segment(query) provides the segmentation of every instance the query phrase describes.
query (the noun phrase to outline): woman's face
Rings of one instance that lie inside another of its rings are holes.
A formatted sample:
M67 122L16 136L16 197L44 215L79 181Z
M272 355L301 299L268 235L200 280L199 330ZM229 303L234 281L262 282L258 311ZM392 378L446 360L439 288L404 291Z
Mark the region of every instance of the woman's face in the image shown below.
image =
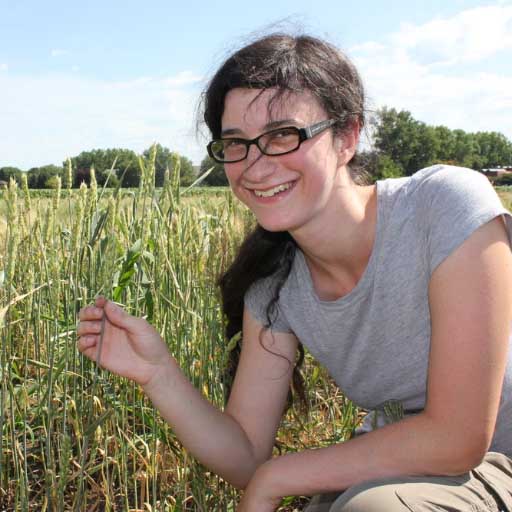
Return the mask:
M271 156L263 155L255 145L251 145L247 159L240 162L224 164L227 177L234 194L253 211L260 225L270 231L293 231L299 229L320 215L331 198L340 165L347 162L340 162L344 142L339 136L333 137L332 129L327 129L314 137L303 142L297 151L284 155ZM222 138L232 137L252 139L272 129L293 126L301 128L329 119L327 114L310 93L286 93L268 108L269 101L275 94L275 90L261 90L238 88L229 91L225 99L225 106L222 118Z

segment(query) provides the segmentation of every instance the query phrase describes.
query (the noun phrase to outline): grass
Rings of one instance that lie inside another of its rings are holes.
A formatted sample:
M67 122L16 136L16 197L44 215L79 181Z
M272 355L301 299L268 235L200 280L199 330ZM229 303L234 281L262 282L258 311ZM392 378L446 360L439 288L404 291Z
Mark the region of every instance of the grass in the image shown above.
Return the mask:
M509 187L497 187L497 192L501 199L504 205L508 210L512 210L512 187L508 186Z
M39 194L14 186L2 192L0 238L0 329L0 430L3 434L0 455L0 510L33 511L235 511L238 492L200 465L183 450L170 427L159 416L137 386L126 380L102 371L76 351L76 328L78 310L100 294L121 301L132 314L145 315L159 331L190 380L214 403L222 407L224 392L219 376L227 357L215 277L226 267L244 233L252 226L253 218L226 190L219 189L212 193L193 189L184 196L179 188L177 170L158 191L152 185L155 170L151 161L143 162L141 187L137 190L104 192L96 186ZM345 440L358 420L359 413L308 355L304 372L312 411L306 419L293 410L286 413L279 431L276 454L327 445ZM292 511L306 501L300 498L287 499L282 510ZM512 192L505 188L498 191L507 209L512 207Z
M0 455L0 510L33 511L148 511L235 510L238 492L200 465L183 450L169 425L162 420L138 387L132 383L100 369L76 351L76 326L78 310L100 294L121 301L132 314L143 315L158 329L190 380L210 400L222 408L224 392L219 376L227 357L215 278L226 267L244 233L252 226L253 218L227 191L183 193L178 186L178 170L168 177L162 189L154 189L154 163L150 160L142 162L142 180L138 190L103 192L94 183L79 190L56 190L49 198L15 186L3 192L0 265L0 430L3 434ZM358 411L338 391L326 374L307 356L305 376L313 411L305 419L292 410L283 418L277 444L281 453L325 445L346 439L357 420ZM293 510L305 501L291 497L282 510Z

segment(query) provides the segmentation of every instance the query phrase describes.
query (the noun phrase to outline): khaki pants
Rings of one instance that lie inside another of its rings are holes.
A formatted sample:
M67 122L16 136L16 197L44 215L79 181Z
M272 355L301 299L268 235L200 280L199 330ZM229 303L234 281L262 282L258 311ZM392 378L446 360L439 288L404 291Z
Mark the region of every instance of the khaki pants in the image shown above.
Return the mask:
M489 452L480 465L468 473L452 477L430 476L405 477L374 480L353 486L344 492L315 496L305 510L307 512L473 512L512 512L512 460L501 453Z

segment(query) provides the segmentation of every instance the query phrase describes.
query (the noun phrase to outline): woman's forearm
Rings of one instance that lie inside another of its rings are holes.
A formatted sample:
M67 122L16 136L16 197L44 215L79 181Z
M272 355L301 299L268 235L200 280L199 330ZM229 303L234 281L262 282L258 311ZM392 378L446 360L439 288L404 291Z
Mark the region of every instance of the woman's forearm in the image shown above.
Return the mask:
M168 363L143 389L162 416L170 425L185 448L204 465L233 485L238 488L244 488L252 477L259 464L254 455L251 443L244 431L235 419L220 410L207 401L185 376L174 359L170 358Z
M464 473L479 463L480 449L469 449L463 434L452 436L442 427L422 413L345 442L325 448L305 451L274 458L260 466L250 485L260 486L273 496L310 495L344 490L359 483L375 479L406 475L450 475Z

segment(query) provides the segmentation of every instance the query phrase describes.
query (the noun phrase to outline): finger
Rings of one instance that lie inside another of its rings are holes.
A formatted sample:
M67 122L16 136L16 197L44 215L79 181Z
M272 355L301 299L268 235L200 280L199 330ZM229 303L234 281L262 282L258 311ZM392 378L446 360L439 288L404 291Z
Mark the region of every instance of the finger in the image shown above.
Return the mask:
M105 305L105 312L108 319L111 323L115 325L123 328L130 332L136 330L140 323L141 319L134 317L126 312L125 310L113 302L109 300Z
M85 336L80 336L77 342L77 347L79 351L83 353L89 357L93 357L96 351L96 347L98 343L98 336L88 335L83 335Z
M100 308L103 308L107 302L107 300L105 297L101 296L98 296L95 301L95 305Z
M103 315L103 309L95 306L90 305L83 308L79 311L79 318L81 321L88 320L100 320Z
M100 334L101 330L101 325L102 327L101 321L82 321L78 324L77 331L77 335L82 336L92 334Z
M96 344L95 346L87 348L82 351L82 354L91 360L95 362L96 362L97 358L96 353L97 353L97 349Z

